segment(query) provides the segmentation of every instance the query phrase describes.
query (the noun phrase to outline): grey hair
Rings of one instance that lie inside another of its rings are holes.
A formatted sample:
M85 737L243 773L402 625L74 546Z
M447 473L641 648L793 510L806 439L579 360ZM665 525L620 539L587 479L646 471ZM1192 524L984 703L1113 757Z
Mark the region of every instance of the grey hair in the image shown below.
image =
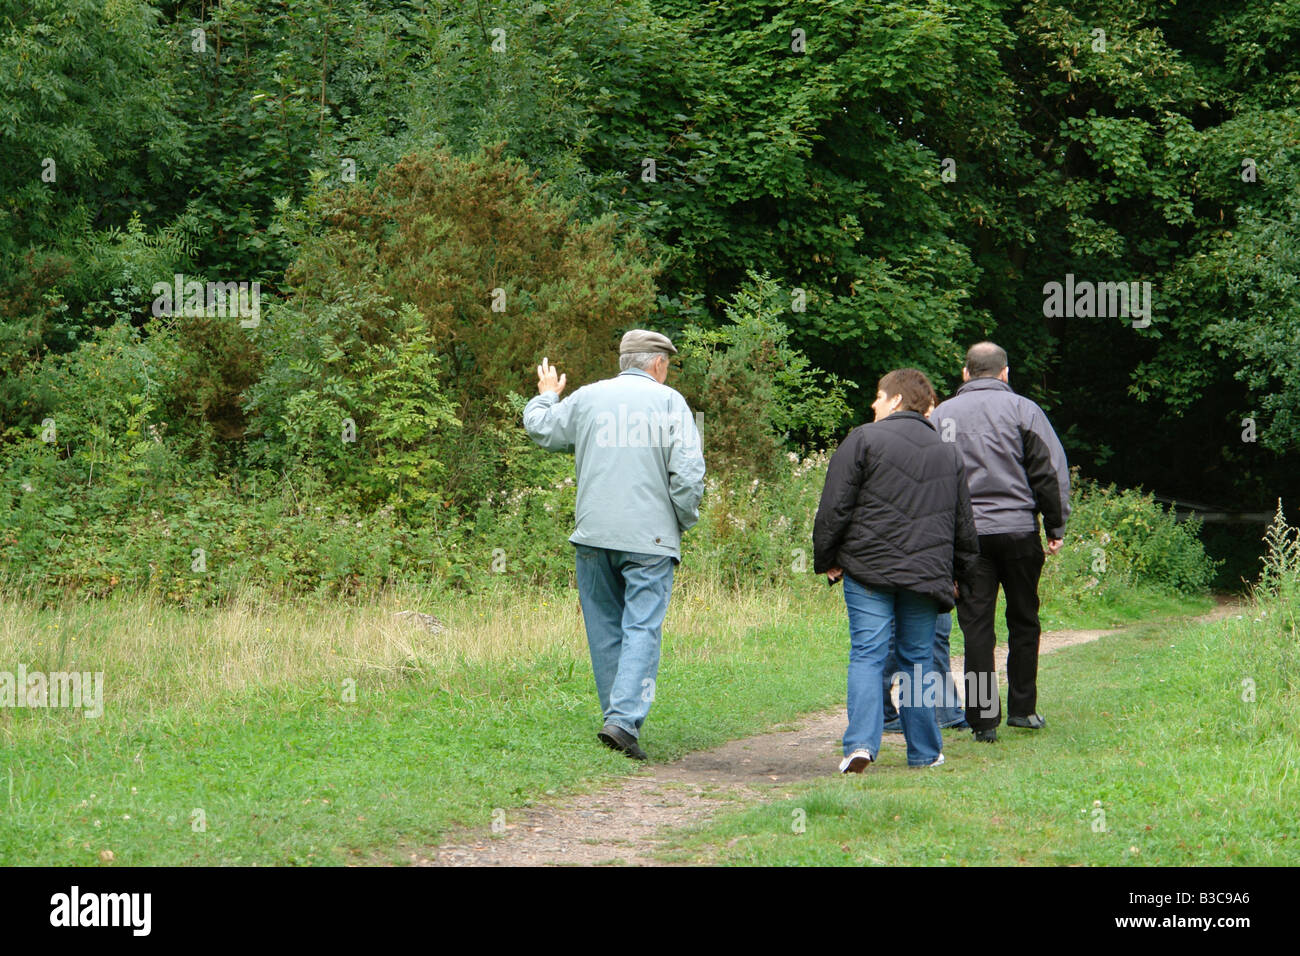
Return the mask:
M648 371L658 358L665 357L665 353L656 351L654 352L632 352L620 354L619 358L620 370L624 371L633 368Z

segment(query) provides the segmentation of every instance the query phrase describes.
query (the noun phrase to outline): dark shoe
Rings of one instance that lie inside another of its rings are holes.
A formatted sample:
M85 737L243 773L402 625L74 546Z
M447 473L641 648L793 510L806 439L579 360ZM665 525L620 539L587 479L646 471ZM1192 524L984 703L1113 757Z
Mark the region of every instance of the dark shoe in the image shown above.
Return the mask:
M883 733L894 733L899 734L903 733L901 721L901 717L883 723Z
M632 759L645 761L647 756L639 746L637 739L619 726L607 723L597 735L598 739L607 746L626 755Z
M969 723L964 718L958 722L940 725L941 729L954 729L961 730L970 729Z
M1036 713L1025 717L1009 716L1006 722L1008 726L1035 730L1043 728L1046 722L1044 717Z
M996 727L983 730L974 729L973 734L975 742L992 743L997 741L997 732Z

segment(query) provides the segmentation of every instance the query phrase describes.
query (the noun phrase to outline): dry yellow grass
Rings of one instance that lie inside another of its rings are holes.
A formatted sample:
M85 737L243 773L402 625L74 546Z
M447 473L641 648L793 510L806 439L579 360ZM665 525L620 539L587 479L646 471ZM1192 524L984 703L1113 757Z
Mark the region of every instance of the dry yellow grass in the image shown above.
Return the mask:
M413 679L441 680L471 667L555 655L586 663L585 635L576 591L520 591L503 588L474 595L389 592L362 606L320 603L276 606L241 599L219 608L189 613L144 597L97 602L74 601L44 612L14 600L0 600L0 670L13 670L22 662L29 670L105 672L105 698L126 711L198 704L224 696L281 687L339 683L347 677L373 686ZM738 650L751 629L801 618L810 590L727 591L705 578L679 574L665 627L665 641L675 656L698 659ZM407 610L436 615L446 628L434 634L417 619L395 616Z

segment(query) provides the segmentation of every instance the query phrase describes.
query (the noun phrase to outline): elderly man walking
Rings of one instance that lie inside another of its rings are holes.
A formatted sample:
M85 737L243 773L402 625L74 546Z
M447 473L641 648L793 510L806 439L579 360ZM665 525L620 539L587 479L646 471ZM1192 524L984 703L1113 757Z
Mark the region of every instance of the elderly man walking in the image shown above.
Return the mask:
M1038 517L1041 513L1050 554L1060 551L1069 512L1069 473L1065 453L1047 417L1036 403L1015 393L1010 387L1007 353L992 342L981 342L969 348L963 373L964 384L930 416L944 440L955 442L963 458L979 543L979 557L961 586L956 610L965 641L966 715L977 742L995 742L1002 713L996 685L994 616L999 584L1005 594L1008 635L1007 692L1008 726L1038 730L1046 724L1037 710L1036 682L1040 635L1038 584L1045 557L1039 534Z
M603 721L598 740L636 760L647 759L638 738L654 697L660 656L661 630L669 602L675 565L680 562L680 534L697 523L705 470L698 430L684 397L666 384L670 356L678 351L666 336L643 329L625 333L620 344L620 375L582 387L561 402L566 380L544 357L538 369L538 394L524 408L523 423L531 439L547 450L574 454L577 480L576 529L570 540L576 547L576 578Z

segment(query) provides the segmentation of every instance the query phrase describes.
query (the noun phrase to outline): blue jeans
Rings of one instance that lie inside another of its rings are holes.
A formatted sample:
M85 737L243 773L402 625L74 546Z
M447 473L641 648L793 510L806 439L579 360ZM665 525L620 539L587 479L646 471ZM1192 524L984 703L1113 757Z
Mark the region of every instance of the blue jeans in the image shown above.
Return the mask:
M606 724L614 724L637 738L653 700L660 657L661 629L669 602L675 565L672 557L612 550L578 545L576 549L576 578L599 701Z
M935 601L909 591L868 589L846 575L843 579L851 642L848 671L848 726L842 742L845 756L858 749L866 749L874 759L878 756L883 728L883 686L884 666L893 633L899 664L908 673L933 673L933 647L937 614ZM933 705L925 706L922 694L904 694L900 711L910 766L924 766L933 762L942 752L942 740Z
M951 675L950 650L950 638L952 627L951 613L938 613L934 638L934 669L944 680L941 704L936 707L936 717L941 728L962 723L965 719L965 710L959 691ZM891 699L892 682L900 669L892 638L890 650L884 665L884 720L887 725L898 718L898 712Z

